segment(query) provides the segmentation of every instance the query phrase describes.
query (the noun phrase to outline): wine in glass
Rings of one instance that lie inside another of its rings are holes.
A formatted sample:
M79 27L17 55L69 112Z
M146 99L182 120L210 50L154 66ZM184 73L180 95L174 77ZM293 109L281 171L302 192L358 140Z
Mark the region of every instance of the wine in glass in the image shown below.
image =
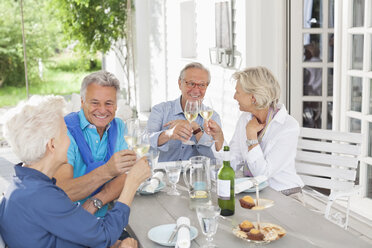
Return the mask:
M211 118L213 114L213 108L212 103L210 99L211 98L205 98L202 101L201 105L200 103L200 114L207 123Z
M189 122L190 124L194 121L195 121L199 113L199 102L196 100L187 100L185 105L184 114L186 118ZM195 142L189 140L185 142L184 143L184 144L191 145L195 144Z
M213 109L212 102L210 98L204 98L201 103L200 106L200 114L204 120L207 124L207 128L208 127L208 123L211 118L213 115ZM215 142L212 137L212 139L208 142L214 143Z
M204 248L211 247L216 247L216 245L212 243L214 234L216 233L218 226L218 218L220 214L220 208L217 206L205 205L203 206L197 207L196 211L199 223L202 231L204 235L206 235L207 244L203 246Z
M139 132L139 134L136 138L136 144L134 144L133 149L139 157L143 157L144 156L149 152L150 146L149 136L147 130L143 130L142 132Z
M124 133L124 137L128 145L129 150L130 149L133 149L137 142L137 138L140 126L139 124L139 120L137 119L131 118L133 119L128 119L126 122Z
M176 161L175 163L171 163L166 165L165 168L168 180L171 185L171 189L166 193L169 195L180 195L180 192L177 190L176 185L179 180L180 176L181 169L182 167L182 163L179 162L181 161Z

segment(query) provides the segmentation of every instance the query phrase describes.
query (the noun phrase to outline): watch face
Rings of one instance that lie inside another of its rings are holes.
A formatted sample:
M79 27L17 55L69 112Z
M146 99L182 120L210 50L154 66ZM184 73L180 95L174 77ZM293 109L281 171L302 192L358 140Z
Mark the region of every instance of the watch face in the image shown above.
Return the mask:
M257 144L258 144L258 140L246 140L247 145L250 146Z
M102 201L96 198L91 199L93 200L93 202L94 206L98 208L99 210L101 208L103 204Z

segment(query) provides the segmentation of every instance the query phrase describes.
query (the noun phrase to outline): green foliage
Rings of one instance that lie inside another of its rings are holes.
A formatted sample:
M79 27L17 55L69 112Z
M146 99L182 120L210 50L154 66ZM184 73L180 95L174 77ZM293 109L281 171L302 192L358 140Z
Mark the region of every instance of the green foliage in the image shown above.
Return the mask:
M45 66L44 80L35 81L30 89L30 95L38 94L43 95L47 94L64 95L69 95L73 93L79 93L81 84L83 78L90 73L89 71L76 69L82 60L79 55L63 54L46 61ZM21 100L27 99L25 86L23 84L21 87L7 86L0 88L0 107L17 105L16 104ZM71 67L66 67L66 65L71 65ZM72 66L75 70L70 70ZM89 64L89 58L87 62L86 64ZM101 68L96 68L93 70L97 70Z
M81 47L86 51L93 53L100 51L106 53L111 47L112 43L122 38L125 38L125 26L127 17L126 13L127 1L125 0L53 0L52 4L56 10L56 14L63 24L63 30L70 40L78 40Z
M30 82L37 80L38 64L38 58L44 59L50 56L58 47L60 43L61 29L56 21L52 18L53 14L50 10L47 5L48 0L28 0L24 2L23 10L24 14L24 25L26 40L26 44L28 71ZM1 0L0 5L0 84L17 86L24 85L24 63L23 54L22 33L21 18L20 1L8 0Z
M101 60L98 59L97 56L82 54L81 53L75 54L70 54L66 53L68 54L61 54L57 57L52 58L47 61L47 66L50 70L59 71L73 72L82 71L94 71L101 70L102 66Z

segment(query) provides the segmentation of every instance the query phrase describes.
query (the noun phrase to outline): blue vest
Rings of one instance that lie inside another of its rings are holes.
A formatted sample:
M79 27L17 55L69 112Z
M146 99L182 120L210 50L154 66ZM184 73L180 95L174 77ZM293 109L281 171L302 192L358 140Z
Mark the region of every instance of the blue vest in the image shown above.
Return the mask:
M105 159L102 161L94 161L94 159L90 148L84 137L83 133L80 126L80 119L78 113L80 112L72 112L64 117L65 122L70 134L74 137L83 160L87 167L86 168L85 174L89 173L95 169L106 163L112 156L114 154L118 131L117 130L117 124L115 118L111 121L111 125L108 130L108 134L107 151ZM102 187L100 187L97 191L93 193L93 195L100 191Z

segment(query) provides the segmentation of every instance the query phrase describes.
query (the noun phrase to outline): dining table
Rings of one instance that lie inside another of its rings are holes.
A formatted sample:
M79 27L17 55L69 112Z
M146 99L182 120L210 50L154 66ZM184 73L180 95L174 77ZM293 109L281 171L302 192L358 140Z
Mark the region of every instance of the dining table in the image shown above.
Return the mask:
M296 200L281 193L269 187L265 187L260 192L260 198L272 200L274 204L270 207L259 211L260 219L261 223L271 223L279 226L285 229L286 233L282 238L263 245L270 247L302 247L323 247L327 248L332 247L356 247L360 248L365 247L371 247L371 245L359 237L331 222L325 219L322 214L311 210ZM191 241L191 247L200 247L206 244L206 236L204 236L200 228L195 210L189 209L189 194L181 175L181 177L177 187L181 194L180 196L171 196L166 193L167 187L153 194L147 194L145 195L137 194L131 206L129 224L127 229L130 234L137 239L139 243L139 247L148 248L159 248L164 246L156 243L149 238L148 234L151 229L160 225L169 224L175 224L178 218L182 216L189 218L191 225L198 229L198 234L196 238ZM253 210L241 207L239 201L244 196L249 195L255 199L255 193L251 192L243 192L235 196L235 211L234 215L219 218L218 231L213 237L213 243L222 248L232 248L256 246L257 244L252 243L245 239L237 237L233 233L233 229L245 220L253 222L257 221L257 210ZM217 205L217 197L214 189L211 195L213 205Z

